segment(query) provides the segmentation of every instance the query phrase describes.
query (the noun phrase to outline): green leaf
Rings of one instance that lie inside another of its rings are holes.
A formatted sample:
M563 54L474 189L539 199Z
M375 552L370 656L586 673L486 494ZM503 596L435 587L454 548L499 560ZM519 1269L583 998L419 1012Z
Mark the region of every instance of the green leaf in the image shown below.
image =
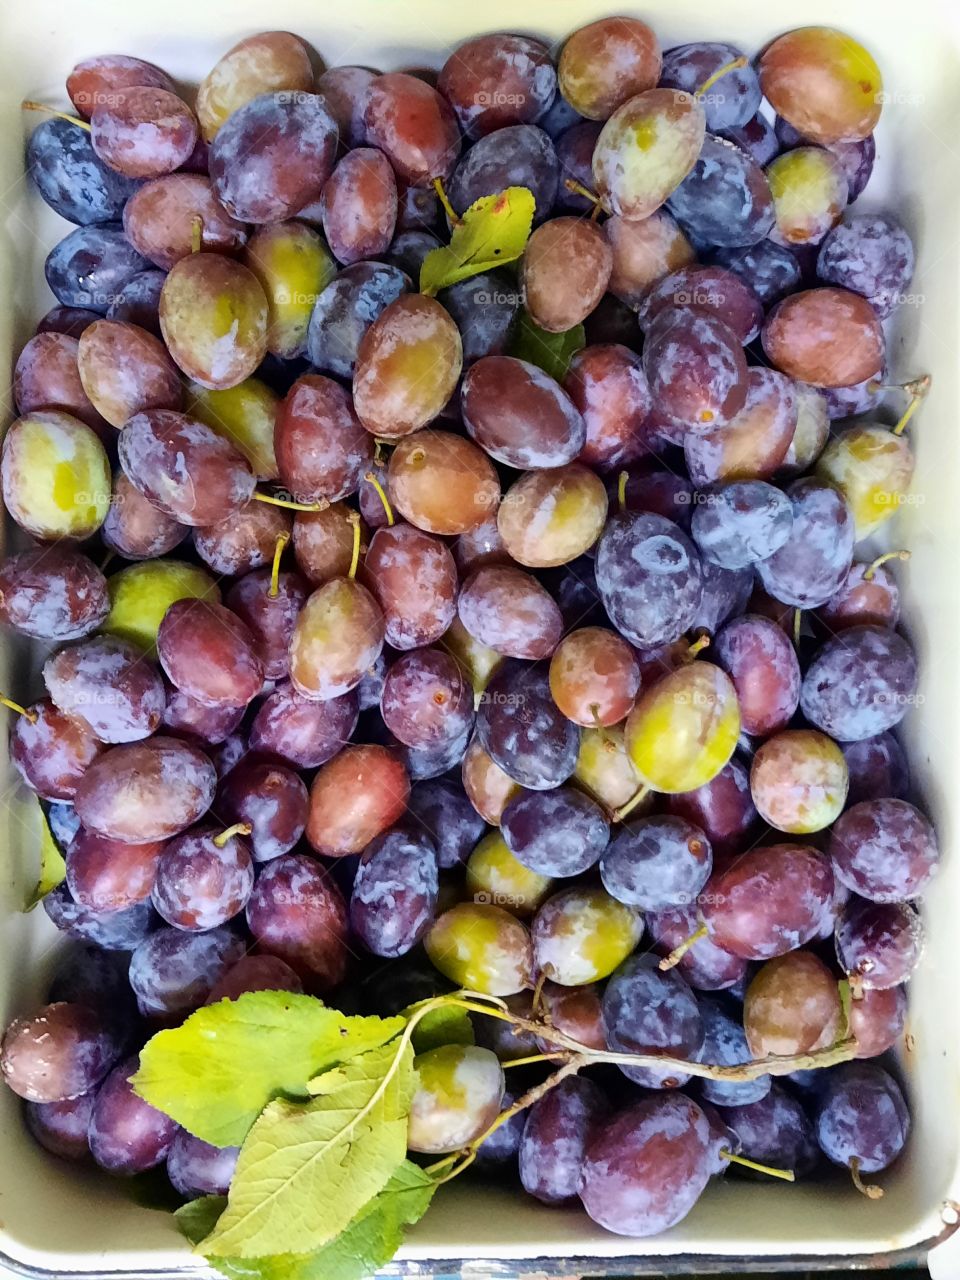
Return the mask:
M226 1196L207 1195L193 1200L177 1209L174 1214L178 1227L190 1243L194 1245L198 1244L213 1230L227 1203Z
M452 229L450 245L430 251L422 264L419 283L421 292L433 296L440 290L469 277L513 261L522 256L531 232L535 201L532 191L524 187L509 187L505 191L480 198L465 211L459 224Z
M847 980L842 980L837 983L841 1009L840 1028L837 1037L838 1042L846 1039L850 1034L850 1017L852 994L851 983Z
M225 1211L211 1236L200 1247L204 1255L251 1258L282 1252L309 1254L338 1235L370 1199L380 1192L406 1156L407 1118L416 1084L412 1046L406 1038L350 1059L342 1067L342 1080L307 1103L278 1100L269 1104L253 1127L241 1151Z
M405 1026L404 1018L349 1017L308 996L276 991L259 991L198 1009L179 1027L157 1033L141 1051L139 1069L132 1082L136 1093L196 1136L217 1146L240 1145L265 1106L280 1094L307 1095L307 1081L324 1071L377 1047L397 1036Z
M340 1235L313 1253L304 1255L283 1254L253 1259L213 1257L210 1263L233 1280L364 1280L389 1262L402 1244L405 1227L419 1221L428 1208L438 1184L415 1164L406 1159L396 1170L382 1191L365 1204ZM204 1197L185 1206L176 1215L181 1229L190 1241L195 1243L204 1226L212 1224L226 1202L220 1197Z
M37 884L23 909L28 912L34 909L46 895L59 885L65 879L65 863L63 855L52 833L45 814L37 801L40 826L40 871Z
M583 324L561 333L552 333L542 329L534 322L527 312L523 310L510 349L510 354L537 366L560 383L567 374L572 357L587 344Z
M449 1044L475 1044L475 1038L473 1024L467 1010L454 1005L441 1005L424 1016L418 1023L413 1033L413 1045L416 1053L422 1053L434 1048ZM421 1001L409 1006L400 1015L407 1019L427 1001Z

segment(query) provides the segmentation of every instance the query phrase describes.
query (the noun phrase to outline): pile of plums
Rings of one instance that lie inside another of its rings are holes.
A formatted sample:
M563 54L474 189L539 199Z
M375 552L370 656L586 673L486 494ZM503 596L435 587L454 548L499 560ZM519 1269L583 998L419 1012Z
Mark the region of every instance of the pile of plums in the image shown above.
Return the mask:
M894 383L884 327L911 282L914 246L896 218L854 210L873 168L883 83L871 55L847 34L816 26L787 32L751 58L733 45L701 40L664 51L645 22L619 16L583 26L556 50L529 36L482 34L452 51L436 76L341 65L316 73L309 48L287 32L252 35L223 56L194 94L136 56L90 57L68 75L71 114L29 115L28 170L45 203L75 226L45 260L54 305L20 353L0 473L5 506L24 537L0 569L0 619L45 646L41 690L9 690L11 756L65 856L67 877L43 901L49 920L71 939L44 1006L7 1029L1 1066L37 1140L53 1153L130 1176L163 1163L184 1196L226 1191L238 1153L204 1144L137 1097L128 1083L145 1038L209 1002L260 989L307 990L348 1011L388 1013L455 986L502 998L588 1047L730 1066L767 1055L813 1055L853 1035L857 1060L776 1080L716 1081L671 1068L597 1066L567 1080L482 1143L477 1168L508 1170L541 1202L574 1202L611 1231L643 1237L676 1223L736 1154L803 1177L828 1160L860 1177L887 1168L905 1143L909 1116L886 1055L903 1036L907 982L921 955L920 900L939 864L934 829L915 804L896 728L917 698L918 674L890 561L857 546L898 511L914 471L905 425L927 382ZM446 1154L468 1146L551 1063L500 1064L550 1051L552 1044L477 1016L475 1045L443 1045L420 1056L410 1150ZM478 199L520 187L534 195L533 228L521 257L418 293L421 266Z

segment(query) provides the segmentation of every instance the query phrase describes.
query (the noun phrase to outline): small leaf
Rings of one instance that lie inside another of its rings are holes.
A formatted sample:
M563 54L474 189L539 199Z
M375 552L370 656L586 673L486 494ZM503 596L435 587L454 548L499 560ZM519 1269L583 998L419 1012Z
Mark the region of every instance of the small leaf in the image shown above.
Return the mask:
M449 1044L475 1044L474 1026L466 1009L453 1005L441 1005L424 1016L418 1023L413 1033L413 1045L416 1053L422 1053L434 1048ZM426 1002L420 1001L402 1010L401 1016L408 1018Z
M137 1093L195 1135L216 1146L240 1145L265 1105L280 1094L307 1095L307 1081L332 1067L379 1046L401 1033L405 1024L403 1018L351 1017L331 1009L312 997L277 991L252 992L196 1010L180 1027L156 1033L140 1053L140 1067L132 1082Z
M63 855L51 831L47 817L37 801L40 826L40 870L38 882L23 909L28 912L32 910L55 888L65 879L65 863Z
M522 311L509 354L536 365L560 383L565 378L573 356L586 345L585 329L582 324L561 333L554 333L541 329L532 319L526 311Z
M341 1234L315 1252L303 1255L284 1254L252 1259L213 1257L210 1263L231 1280L364 1280L391 1261L403 1241L404 1227L419 1221L428 1208L438 1183L411 1161L404 1161L396 1170L383 1190L363 1207ZM192 1243L196 1241L198 1228L203 1224L212 1224L225 1202L222 1197L205 1197L183 1207L176 1216L183 1232Z
M227 1203L226 1196L207 1195L193 1200L177 1209L174 1214L178 1227L189 1242L194 1245L198 1244L213 1230Z
M342 1066L343 1082L306 1103L278 1100L268 1105L252 1129L241 1150L226 1209L211 1236L202 1243L199 1252L226 1257L256 1258L281 1252L310 1253L342 1232L365 1204L382 1190L406 1155L407 1119L416 1083L412 1047L406 1039L352 1058Z
M841 1010L841 1017L837 1040L842 1041L850 1036L851 1032L850 1025L850 1018L852 995L851 983L847 980L841 980L838 984L838 988Z
M449 245L430 251L422 264L419 283L421 292L433 296L440 290L469 277L516 260L522 256L531 232L536 200L531 191L523 187L510 187L500 193L480 198L465 211L459 224L453 228Z

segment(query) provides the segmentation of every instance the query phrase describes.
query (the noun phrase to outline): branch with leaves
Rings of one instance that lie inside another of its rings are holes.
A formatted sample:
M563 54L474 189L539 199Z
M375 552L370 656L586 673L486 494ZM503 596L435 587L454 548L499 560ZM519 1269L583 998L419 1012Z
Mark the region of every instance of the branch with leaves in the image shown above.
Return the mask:
M144 1047L132 1086L139 1095L197 1137L218 1146L242 1146L228 1197L207 1196L190 1202L175 1212L179 1227L201 1255L231 1280L361 1280L388 1262L402 1243L405 1229L423 1217L437 1189L471 1165L481 1144L497 1127L544 1096L562 1080L596 1063L616 1063L727 1081L740 1081L833 1065L854 1057L856 1042L845 1033L837 1044L815 1053L761 1059L736 1066L722 1066L659 1055L615 1053L583 1046L542 1017L514 1015L499 998L465 990L428 999L393 1017L348 1016L309 996L264 990L201 1008L176 1028L157 1033ZM555 1048L535 1057L553 1072L501 1113L486 1131L461 1150L423 1168L407 1156L407 1123L417 1086L415 1054L440 1044L473 1042L470 1015L499 1019Z

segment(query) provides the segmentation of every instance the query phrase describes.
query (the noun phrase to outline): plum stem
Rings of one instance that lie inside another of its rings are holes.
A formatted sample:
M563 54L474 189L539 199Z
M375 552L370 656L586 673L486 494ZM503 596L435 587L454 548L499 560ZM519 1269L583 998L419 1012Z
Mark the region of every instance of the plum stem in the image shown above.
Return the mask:
M875 1184L868 1184L863 1182L860 1175L860 1158L855 1156L850 1159L849 1165L852 1181L857 1190L869 1199L877 1200L885 1196L882 1188Z
M0 705L4 706L20 715L24 716L29 722L33 724L37 722L38 717L36 712L29 709L17 702L3 695L0 695Z
M645 785L640 787L634 795L621 806L613 811L612 816L612 822L621 822L627 816L649 795L651 788Z
M599 195L592 191L584 185L572 178L566 178L563 185L570 191L582 197L587 200L594 206L593 211L593 216L597 217L602 210L602 203Z
M682 942L660 961L658 966L661 971L665 971L674 968L688 951L700 940L708 935L708 926L703 922L691 935Z
M577 180L568 177L564 181L564 186L571 192L579 195L593 203L599 202L599 196Z
M348 518L353 527L353 548L350 568L347 576L351 579L355 579L359 564L361 543L360 517L358 513L350 511Z
M249 836L252 832L252 826L246 822L240 822L229 827L213 838L212 843L218 848L222 849L228 842L231 839L238 835Z
M531 1055L513 1060L505 1060L501 1064L503 1070L525 1065L558 1060L568 1061L570 1056L569 1051L558 1050L560 1051Z
M443 1006L458 1007L512 1024L515 1028L571 1052L575 1056L549 1080L555 1080L582 1066L601 1062L650 1068L679 1074L684 1073L700 1078L739 1082L755 1080L765 1075L783 1076L797 1071L826 1068L853 1059L859 1046L853 1037L844 1037L825 1049L791 1055L772 1055L731 1066L693 1061L661 1054L633 1054L591 1049L547 1022L509 1012L498 998L473 991L462 990L446 996L434 997L419 1005L410 1017L418 1019L426 1012Z
M446 215L453 226L458 227L463 225L463 220L456 212L451 203L447 195L441 177L434 177L431 184Z
M848 1037L825 1049L788 1056L772 1055L734 1066L697 1062L659 1054L634 1054L592 1049L579 1043L549 1024L543 1024L514 1015L506 1015L505 1020L510 1021L517 1027L551 1043L557 1044L590 1062L638 1066L666 1073L687 1074L698 1078L737 1082L755 1080L765 1075L788 1075L799 1070L821 1069L851 1060L859 1048L855 1039ZM498 1010L492 1016L505 1017Z
M44 112L67 121L86 131L91 133L91 124L76 116L33 100L24 100L21 104L21 109Z
M494 1017L557 1045L567 1051L567 1061L543 1081L534 1086L498 1115L484 1132L463 1148L426 1167L425 1172L436 1177L437 1185L451 1180L470 1167L483 1143L502 1125L537 1102L564 1080L588 1066L601 1062L651 1068L661 1071L685 1072L698 1077L725 1080L753 1080L765 1075L785 1075L801 1069L824 1068L852 1058L857 1048L855 1039L844 1039L826 1049L798 1055L770 1056L734 1066L722 1066L673 1058L657 1054L631 1054L594 1050L581 1044L549 1024L513 1014L502 1007L486 1007L483 1002L494 998L465 990L425 1001L412 1015L401 1040L409 1043L413 1026L428 1012L445 1004ZM723 1149L721 1158L785 1181L794 1181L794 1172L763 1165ZM503 1064L507 1067L548 1060L554 1055L543 1054ZM850 1166L856 1183L860 1186L855 1161ZM860 1188L873 1199L880 1188L864 1189Z
M864 581L868 581L872 580L877 569L885 563L894 559L902 561L908 561L911 557L911 552L908 550L897 550L882 554L872 561L864 572L863 577Z
M544 986L547 979L545 974L541 973L538 977L534 987L531 1002L531 1013L533 1017L538 1016L541 1007L543 991Z
M794 647L799 649L801 638L802 620L803 612L800 608L795 608L793 612L792 632Z
M711 638L709 634L705 632L694 641L690 645L685 656L687 661L691 661L695 660L699 653L711 645Z
M276 599L279 593L279 576L281 559L283 552L290 540L290 533L282 532L277 537L272 561L270 585L268 592L269 598Z
M327 509L330 505L326 498L312 504L302 503L254 491L252 498L258 501L287 509L298 511L313 512Z
M191 255L201 251L203 243L204 222L202 216L198 214L191 219Z
M372 485L377 493L386 514L389 527L393 527L395 523L395 518L393 510L383 486L373 471L368 471L363 478Z
M897 436L901 435L922 403L929 391L931 383L930 375L924 375L903 385L903 389L911 397L907 407L893 430L893 434Z
M506 1122L522 1111L527 1109L549 1092L564 1079L576 1073L584 1067L590 1065L590 1059L585 1055L578 1055L569 1060L558 1070L539 1084L534 1086L498 1115L487 1129L475 1139L460 1154L464 1156L464 1163L444 1179L445 1182L466 1168L472 1163L477 1151L484 1141Z
M465 1154L461 1152L456 1153L455 1160L461 1160L460 1164L451 1169L449 1173L435 1180L437 1186L442 1185L463 1173L469 1166L473 1164L476 1158L476 1151L470 1150ZM428 1172L437 1166L428 1166L425 1171Z
M748 61L745 56L740 55L715 71L696 91L693 96L698 99L704 95L722 78L733 71L738 70L746 66Z
M626 470L622 470L618 476L617 487L618 507L622 514L626 509L626 486L629 478L629 474Z
M761 1164L738 1154L733 1153L724 1147L719 1153L721 1158L730 1162L753 1170L774 1178L780 1179L789 1182L795 1182L795 1173L791 1170L784 1170Z

